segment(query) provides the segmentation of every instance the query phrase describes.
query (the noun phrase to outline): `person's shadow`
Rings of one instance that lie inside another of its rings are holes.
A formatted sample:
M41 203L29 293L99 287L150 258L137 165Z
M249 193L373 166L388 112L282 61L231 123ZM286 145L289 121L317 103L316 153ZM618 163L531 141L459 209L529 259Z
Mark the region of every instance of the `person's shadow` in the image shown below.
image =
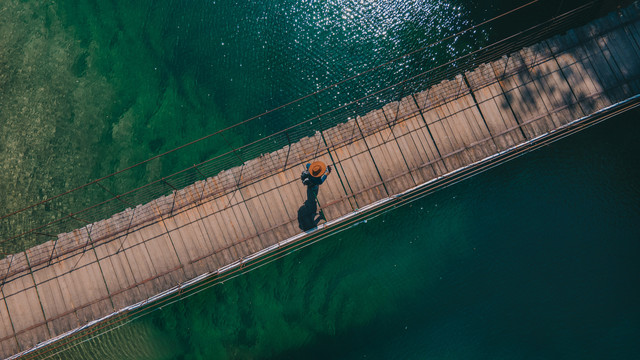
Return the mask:
M317 196L318 186L307 186L307 198L303 205L299 208L298 213L298 218L299 228L304 231L308 231L316 227L321 220L325 220L324 216L320 214L317 214L317 204L316 200Z

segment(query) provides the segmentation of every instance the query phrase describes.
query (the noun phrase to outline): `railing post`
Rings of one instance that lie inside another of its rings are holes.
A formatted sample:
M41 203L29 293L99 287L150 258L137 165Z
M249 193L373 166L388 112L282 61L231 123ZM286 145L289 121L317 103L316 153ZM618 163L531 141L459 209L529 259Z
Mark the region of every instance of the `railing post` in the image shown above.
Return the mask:
M171 206L170 215L171 213L172 215L175 204L176 193L177 189L172 185L166 181L164 177L160 179L162 180L161 181L170 187L174 190L173 197L172 208Z
M288 160L291 149L291 144L292 146L290 139L288 132L289 131L285 131L285 136L286 136L289 147L288 150L285 162L283 169L283 171L286 170L287 164L288 164Z
M131 226L133 222L134 216L135 218L135 213L137 208L133 208L132 211L131 217L129 221L129 224L127 228L127 231L122 241L121 242L119 249L117 250L115 254L117 254L121 251L122 251L124 244L130 232Z
M2 278L2 283L0 286L0 292L2 291L4 286L6 282L6 278L8 277L10 269L12 265L13 260L15 256L16 255L11 255L11 259L8 266L7 271L3 279Z
M57 244L57 242L60 240L57 238L54 243L54 245L52 249L48 264L48 265L52 265L51 264L54 254Z
M207 178L200 170L196 164L193 165L193 166L196 171L200 174L205 182L206 184L207 182ZM202 191L200 195L200 199L201 201L204 197L205 187L203 184L203 188Z

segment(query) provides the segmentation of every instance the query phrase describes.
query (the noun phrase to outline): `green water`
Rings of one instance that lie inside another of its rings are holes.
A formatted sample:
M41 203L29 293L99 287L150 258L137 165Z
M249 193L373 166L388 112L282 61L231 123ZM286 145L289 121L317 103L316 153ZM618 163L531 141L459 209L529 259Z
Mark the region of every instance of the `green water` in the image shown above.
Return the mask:
M246 275L207 290L54 356L62 359L324 358L632 358L640 349L636 343L640 330L638 279L640 195L636 112L613 120L332 237ZM49 2L3 0L0 5L0 205L4 214L95 179L289 101L436 40L517 4L486 6L472 1L367 2L363 1L287 1L252 3L221 1L65 1ZM296 116L264 121L230 133L226 142L209 142L155 162L109 186L120 193L292 124ZM504 24L443 47L431 61L446 59L487 42L510 28ZM69 197L58 212L93 203L97 196ZM324 107L345 102L349 96L332 93ZM406 64L409 72L433 65L430 61ZM378 86L372 78L361 86Z

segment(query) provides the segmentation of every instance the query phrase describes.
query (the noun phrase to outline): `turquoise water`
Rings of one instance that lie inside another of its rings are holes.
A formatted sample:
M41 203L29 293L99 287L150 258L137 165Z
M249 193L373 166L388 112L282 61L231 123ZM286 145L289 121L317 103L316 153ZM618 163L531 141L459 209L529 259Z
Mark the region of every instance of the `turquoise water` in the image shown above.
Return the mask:
M65 359L356 358L451 358L632 358L640 349L634 340L640 336L638 276L640 197L638 147L633 134L638 132L637 111L615 119L341 233L248 274L202 292L54 356ZM26 2L7 0L0 5L0 70L0 207L7 213L123 168L379 64L516 5L485 7L472 1L446 2L285 1L244 4L227 1L90 1ZM122 192L291 124L293 117L261 123L230 133L226 143L210 142L153 163L111 187ZM478 32L474 38L447 45L433 62L462 53L510 29L505 26ZM92 203L95 198L70 198L63 206ZM428 61L407 64L409 73L433 64ZM327 103L346 101L337 95Z

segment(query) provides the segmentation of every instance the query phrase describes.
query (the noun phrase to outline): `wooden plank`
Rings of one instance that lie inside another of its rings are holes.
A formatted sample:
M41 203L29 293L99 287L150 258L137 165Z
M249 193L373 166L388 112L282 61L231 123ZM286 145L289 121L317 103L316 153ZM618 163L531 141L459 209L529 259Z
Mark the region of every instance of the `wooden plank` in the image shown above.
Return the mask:
M444 163L441 158L421 115L417 115L397 123L391 128L395 135L400 149L417 184L424 183L437 177L447 172Z
M243 239L249 248L254 250L254 252L263 249L264 245L258 235L258 232L254 220L250 215L247 206L245 202L241 201L241 196L237 196L230 199L231 210L235 217L229 217L230 219L229 224L236 233L239 239Z
M601 36L598 42L600 46L606 46L610 53L613 61L616 63L623 77L629 84L633 93L627 95L630 96L640 92L640 47L626 31L625 27L621 26L620 19L617 12L611 12L605 17L592 22L593 26L610 27L611 31L607 32Z
M249 236L245 236L245 232L244 227L250 226L254 228L253 220L247 213L247 221L245 221L245 215L242 210L237 208L238 204L244 204L240 190L238 190L229 195L226 195L216 199L217 213L216 215L224 236L228 244L234 247L240 259L257 251L263 247L260 239L256 233L256 239L249 238Z
M10 319L8 310L5 303L4 296L0 301L0 340L0 350L0 354L3 358L7 358L12 355L20 351L17 340L14 333L12 324Z
M106 242L99 242L94 249L101 268L104 274L110 274L104 277L110 292L115 295L112 296L112 301L114 305L119 304L126 306L148 298L150 293L156 290L152 283L139 284L144 280L138 271L140 267L137 262L129 259L135 258L128 249L136 243L131 237L131 233L135 232L136 213L142 211L143 207L137 207L134 210L128 209L119 214L119 218L115 221L120 224L118 227L124 231L114 238Z
M60 283L55 267L50 266L41 266L33 270L33 276L47 323L50 335L53 336L58 335L75 328L82 324L77 316L75 307L79 305L72 295L69 288L69 284L65 282ZM35 264L45 255L48 259L51 252L52 254L53 246L45 251L39 251L36 249L30 249L26 251L30 262L33 260Z
M525 136L514 116L510 106L504 96L494 72L490 65L482 63L479 67L465 75L470 85L470 89L473 93L478 106L499 150L505 150L525 141Z
M253 253L259 251L263 248L278 242L283 236L277 226L280 221L275 219L271 206L276 207L280 207L284 206L281 201L271 204L270 201L275 201L271 195L267 200L266 192L272 189L265 183L263 188L262 180L256 183L247 184L240 188L240 192L248 210L248 212L258 232L258 236L262 240L262 244L257 248L252 249ZM257 159L249 162L262 162L262 159Z
M376 201L387 197L390 195L387 190L381 177L376 162L363 139L361 139L345 146L337 150L342 150L353 161L353 165L357 168L357 172L363 181L360 185L363 187L354 190L360 194L354 197L358 200L358 196L368 199L366 202L360 201L361 206L367 205ZM348 174L345 176L348 178Z
M634 3L627 7L619 10L620 19L624 24L625 28L628 33L630 38L634 41L636 46L640 47L640 5L638 2L634 2Z
M397 108L391 103L383 107L383 113L390 125L402 149L403 142L402 137L396 133L411 135L404 140L412 140L416 149L422 149L422 151L418 150L419 154L427 157L422 156L422 160L414 163L420 165L426 165L418 168L419 172L412 172L415 178L417 183L425 182L436 176L447 172L445 164L442 160L436 161L442 157L438 148L433 141L433 137L427 125L427 121L423 114L434 108L433 97L429 95L432 89L431 88L417 94L410 96L404 98ZM408 159L412 155L408 150L411 146L405 143L403 156ZM394 119L401 119L400 126L396 128L397 122L391 121ZM427 167L431 167L431 172ZM395 111L399 111L398 115ZM414 169L410 164L410 168Z
M191 262L192 258L184 239L179 235L175 236L169 232L169 228L165 219L170 216L165 215L165 209L170 206L165 197L160 198L153 201L153 202L157 215L160 220L158 224L169 239L175 251L178 261L183 265L182 270L184 273L184 279L178 281L183 281L197 276L207 271L200 272ZM181 209L177 213L185 214L188 211L194 211L195 203L191 203L191 204ZM197 183L192 186L193 188L202 187L202 183Z
M207 236L215 254L218 258L218 262L223 266L231 263L237 260L241 257L236 249L236 245L239 239L233 232L229 232L226 225L222 222L225 216L224 210L222 204L219 208L215 205L220 203L219 199L205 203L198 207L198 211L202 214L201 228L203 233ZM225 205L229 204L224 199ZM219 227L224 228L222 232Z
M269 231L275 234L276 242L265 245L269 246L295 235L297 232L286 211L284 202L276 186L273 177L269 177L257 183L257 189L261 189L262 192L259 196L260 200L265 208L271 215L271 220L273 229Z
M371 194L371 190L362 191L375 184L375 178L372 178L369 174L376 171L372 163L372 160L365 162L367 166L363 168L359 168L358 158L354 158L348 148L357 141L362 141L360 132L354 120L351 120L346 123L341 124L324 132L324 136L327 142L333 147L332 152L332 156L337 162L337 166L344 180L348 193L354 197L356 205L359 208L368 204L376 200L376 196ZM359 143L354 150L355 155L359 155L360 145ZM382 183L380 178L379 182Z
M584 114L570 86L565 79L560 69L547 44L543 42L524 48L520 52L521 56L528 69L532 79L545 106L550 113L556 127L566 124L583 116Z
M323 137L331 149L335 149L354 142L358 140L363 139L361 133L354 119L350 119L344 123L340 123L333 127L328 129L323 132Z
M59 285L67 288L78 318L81 324L85 324L90 321L113 312L113 308L105 282L95 254L90 248L88 251L78 253L64 262L55 262L51 266L55 271Z
M284 205L283 211L283 215L288 223L289 227L290 237L300 232L297 220L297 210L303 203L306 198L304 196L302 192L304 187L299 178L291 169L285 172L279 172L275 175L272 178Z
M240 191L236 189L228 194L220 194L215 198L202 203L199 209L202 216L203 232L208 234L210 244L213 250L219 258L219 262L223 265L238 260L242 255L235 246L240 239L238 234L234 232L224 220L231 213L233 218L232 210L230 210L232 200L241 197Z
M0 260L0 281L4 281L4 279L8 277L12 267L12 255L8 255L4 258Z
M584 51L587 58L583 63L588 62L592 67L601 85L605 91L610 103L614 103L627 98L626 94L631 91L629 87L615 65L612 65L608 59L608 50L603 51L594 39L584 37L585 35L577 32L570 32L575 34L581 42L581 47Z
M25 251L26 256L23 256L23 253L19 254L19 256L26 265L31 265L27 268L32 272L38 269L44 268L48 266L50 259L52 259L52 254L54 254L55 245L55 241L49 241L31 248Z
M47 320L47 325L51 336L56 336L76 328L84 323L79 320L75 310L69 307L70 302L64 302L64 298L57 277L43 282L37 279L37 286L40 296L44 313Z
M230 216L235 217L231 208L230 200L225 194L201 204L204 215L203 222L210 236L214 248L217 253L224 252L222 260L225 263L230 263L239 259L252 252L244 242L239 243L242 239L236 233L226 222L226 218ZM241 197L238 189L229 196L234 197Z
M205 202L200 206L201 212L203 215L202 221L214 250L220 258L222 266L232 263L251 252L245 243L238 243L241 239L225 224L223 220L225 216L230 216L223 212L233 210L227 209L230 204L225 195Z
M133 231L121 240L122 251L131 267L136 284L145 284L139 288L139 289L143 298L147 298L162 291L163 287L154 280L149 280L156 277L157 273L156 273L145 245L136 231Z
M65 284L64 289L60 286L54 267L42 267L33 271L33 275L41 302L45 317L48 321L49 332L53 337L80 326L80 323L74 310L74 300L69 292L67 284ZM35 249L30 249L26 251L29 259L37 259L40 255L31 251Z
M455 139L455 135L447 122L442 117L442 112L440 109L441 106L437 106L429 111L423 111L422 115L433 138L435 146L440 150L445 167L448 169L454 170L460 168L470 161L462 151L463 149L456 147L457 140Z
M463 153L461 148L456 144L460 143L446 118L447 108L446 110L445 97L450 92L444 88L451 82L445 81L425 91L416 94L415 98L424 121L437 149L443 160L445 167L450 171L457 169L470 162L467 154Z
M262 250L261 249L278 242L283 236L277 226L279 222L270 207L283 207L282 202L273 204L273 198L264 192L269 190L266 186L263 190L262 181L259 182L248 186L241 189L241 193L250 216L258 232L261 243L260 247L252 249L255 252Z
M15 337L12 336L3 341L0 341L0 356L3 358L7 358L12 355L19 352L20 350L18 346L17 341Z
M274 180L279 188L279 192L285 205L284 208L286 212L288 221L290 221L290 224L295 225L294 229L297 233L301 231L298 221L298 211L307 199L306 193L304 193L305 187L301 182L298 174L293 169L289 169L285 171L279 172L275 175Z
M423 183L447 172L446 166L442 160L439 150L435 144L424 119L420 112L415 116L409 117L398 122L390 123L390 126L396 138L400 148L416 182L417 183ZM394 117L393 107L384 106L383 113L387 120ZM420 93L424 101L426 101L429 90ZM423 102L423 109L426 111L427 104ZM418 104L414 98L414 103Z
M211 198L216 197L223 193L224 190L217 176L213 176L206 179L203 183L204 187L202 197L203 195L202 202L206 202Z
M354 197L358 206L361 207L388 196L377 170L373 159L368 151L355 121L352 119L347 122L325 131L324 134L326 141L332 146L337 146L332 152L334 158L338 160L339 166Z
M492 155L498 151L486 124L475 103L466 84L462 75L458 75L455 79L457 91L456 100L446 102L450 115L448 120L451 121L452 127L457 129L466 147L469 151L473 160L477 161Z
M606 19L599 19L580 28L576 29L577 34L587 41L592 38L602 53L607 61L611 70L619 81L627 86L621 98L625 98L639 92L637 81L629 82L638 77L638 71L637 59L638 55L634 48L634 45L629 41L622 28L595 36L594 34L600 34L599 27L608 26Z
M163 224L159 223L153 223L143 227L137 231L141 238L143 239L155 271L158 275L163 274L158 279L163 285L163 291L177 285L187 280L184 270L177 271L173 271L182 266L172 242L166 233Z
M258 236L257 230L239 191L235 191L232 195L225 195L215 200L218 211L218 221L229 244L233 246L240 257L245 257L263 248L263 245Z
M110 241L97 244L95 247L96 254L102 270L105 275L105 279L108 288L112 295L112 300L115 308L122 308L147 298L146 292L142 293L140 287L144 291L144 286L136 286L138 283L135 278L132 267L129 262L121 246L121 242L126 234L121 237Z
M196 185L192 184L188 186L179 190L175 191L171 194L175 200L172 209L171 207L167 209L167 213L156 213L155 216L171 216L174 212L184 211L188 208L192 207L193 203L194 203L200 200L197 191L195 191L195 186ZM152 206L153 211L157 211L157 207Z
M188 268L190 268L199 275L206 273L212 273L216 271L221 267L238 257L230 256L230 250L223 245L219 245L220 239L213 236L217 236L208 232L201 233L199 227L195 224L191 223L189 225L177 228L171 235L175 238L181 238L185 244L189 255ZM203 225L207 227L212 219L203 218Z
M580 43L575 32L571 31L561 36L556 36L546 41L557 62L574 94L585 113L592 113L612 104L604 87L600 82L597 73Z
M48 329L33 279L30 273L25 276L21 276L16 278L10 282L4 284L2 291L2 295L6 303L7 308L16 336L18 342L21 349L27 349L50 337Z
M431 104L432 110L422 112L437 146L441 153L448 169L457 169L483 157L483 147L475 146L481 139L489 137L487 129L480 129L475 117L471 123L464 112L473 111L464 99L466 95L466 88L461 79L457 79L450 81L444 81L434 86L428 95L432 99L425 101L419 98L424 95L418 94L419 103ZM459 106L456 102L463 102L464 107Z
M373 158L377 164L377 168L381 177L386 184L386 187L391 194L397 194L417 185L414 181L394 135L389 127L385 126L380 128L378 131L371 133L364 138ZM378 113L369 113L362 118L358 117L357 121L361 123L374 121L367 121L367 117L378 116Z
M293 222L295 221L297 216L292 216L288 211L293 211L296 209L295 204L293 209L286 209L292 201L285 202L284 198L288 198L289 194L284 189L279 186L279 181L277 181L277 174L264 179L259 183L262 187L262 191L268 201L266 205L268 206L274 217L280 234L278 241L286 239L298 233L299 231Z
M79 249L85 247L88 243L88 238L85 227L80 229L76 229L68 233L58 234L58 240L55 245L55 249L54 256L67 258L73 253Z
M3 358L7 358L12 355L19 352L20 350L17 341L15 337L12 336L3 341L0 341L0 356Z
M544 103L541 99L538 90L533 81L519 53L515 53L508 57L504 57L491 63L491 65L502 89L505 97L510 105L517 120L521 125L525 133L526 137L530 139L546 133L555 128L555 126Z
M214 240L209 238L213 236L207 231L206 210L204 206L208 202L206 201L198 207L202 214L199 221L203 221L200 227L197 221L193 222L193 217L190 213L184 212L177 213L170 217L163 220L172 238L177 240L181 240L185 247L186 251L188 265L189 270L199 274L216 271L220 267L224 265L224 259L218 259L218 256L212 257L207 256L215 252Z

